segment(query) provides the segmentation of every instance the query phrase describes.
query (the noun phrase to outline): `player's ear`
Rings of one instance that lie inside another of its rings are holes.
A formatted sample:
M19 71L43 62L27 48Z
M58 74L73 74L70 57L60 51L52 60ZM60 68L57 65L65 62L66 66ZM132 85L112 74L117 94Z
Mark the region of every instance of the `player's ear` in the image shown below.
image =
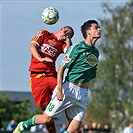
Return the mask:
M86 33L88 35L90 35L90 30L87 30Z
M63 27L59 30L63 30L65 28Z

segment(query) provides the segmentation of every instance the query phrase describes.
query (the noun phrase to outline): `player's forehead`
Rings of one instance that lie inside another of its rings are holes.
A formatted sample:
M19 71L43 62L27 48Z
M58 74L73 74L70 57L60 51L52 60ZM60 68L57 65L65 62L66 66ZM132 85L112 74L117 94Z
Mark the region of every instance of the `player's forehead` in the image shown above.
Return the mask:
M63 27L62 29L65 34L70 34L71 38L73 37L74 33L73 29L71 27L67 26Z
M72 32L71 28L67 27L64 27L64 31L67 32Z
M74 33L73 29L69 27L66 27L65 29L65 33L67 33L71 34L71 37L73 37Z
M98 24L94 23L92 23L91 26L93 28L100 28L100 26Z

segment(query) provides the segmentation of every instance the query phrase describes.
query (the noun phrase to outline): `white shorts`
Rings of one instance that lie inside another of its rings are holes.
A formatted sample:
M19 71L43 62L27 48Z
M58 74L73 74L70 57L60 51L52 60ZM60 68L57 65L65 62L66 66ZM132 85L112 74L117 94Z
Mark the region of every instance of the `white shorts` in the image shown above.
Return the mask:
M53 94L52 98L45 111L47 115L48 115L54 118L54 117L58 117L55 115L57 115L63 111L65 111L66 112L68 117L82 122L84 118L85 113L88 103L89 97L87 96L90 96L90 90L83 88L81 88L66 81L66 82L63 83L63 88L62 88L64 95L63 101L59 101L56 96L57 88L57 86L55 89L53 93Z

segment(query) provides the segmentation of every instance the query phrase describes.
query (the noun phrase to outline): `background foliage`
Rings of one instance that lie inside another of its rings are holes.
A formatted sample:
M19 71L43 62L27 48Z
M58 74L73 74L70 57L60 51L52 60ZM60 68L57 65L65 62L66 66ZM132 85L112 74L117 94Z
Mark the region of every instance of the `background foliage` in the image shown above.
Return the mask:
M86 119L90 122L94 121L98 123L99 122L103 124L109 124L112 129L113 132L118 133L122 132L122 130L125 126L126 125L133 121L133 99L132 76L132 3L128 2L125 5L116 7L117 8L112 9L111 7L112 6L105 3L103 5L103 9L105 13L106 13L108 17L103 19L99 19L100 24L103 36L102 36L100 45L98 46L100 50L101 56L99 64L97 73L97 77L91 87L93 99L89 106L88 111L88 116L90 115L91 116Z
M15 123L21 122L19 121L25 120L37 113L41 113L39 108L35 109L36 110L31 110L30 106L31 108L31 104L30 101L27 97L27 99L24 99L24 101L20 103L14 103L9 100L8 97L6 97L3 93L0 100L1 101L0 104L1 102L0 107L0 129L3 128L5 129L8 123L13 119L17 122Z

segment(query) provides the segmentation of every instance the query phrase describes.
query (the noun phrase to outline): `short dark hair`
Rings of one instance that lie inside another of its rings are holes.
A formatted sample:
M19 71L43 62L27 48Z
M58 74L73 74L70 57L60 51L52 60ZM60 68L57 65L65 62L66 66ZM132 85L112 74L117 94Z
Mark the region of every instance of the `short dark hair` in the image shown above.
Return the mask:
M98 25L98 22L95 20L89 20L85 22L84 23L81 27L81 31L84 38L88 37L87 36L86 31L87 30L91 28L91 24L93 24L94 23Z

